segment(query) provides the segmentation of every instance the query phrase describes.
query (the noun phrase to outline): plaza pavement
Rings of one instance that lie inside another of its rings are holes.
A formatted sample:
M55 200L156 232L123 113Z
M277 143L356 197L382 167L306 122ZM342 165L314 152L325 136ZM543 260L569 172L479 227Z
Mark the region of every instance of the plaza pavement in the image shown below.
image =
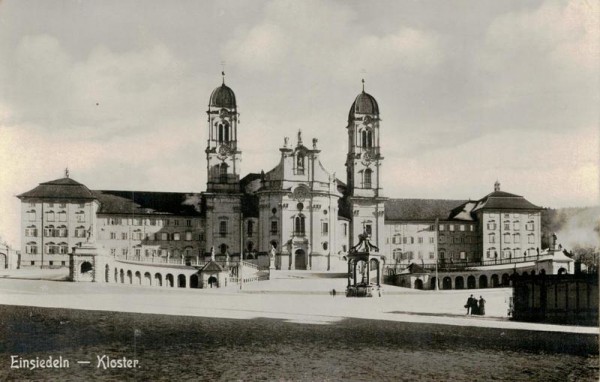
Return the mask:
M272 280L249 283L245 285L219 289L190 289L149 287L96 283L74 283L56 280L65 279L67 272L62 270L24 270L0 272L0 304L108 311L114 311L240 319L247 319L263 317L302 323L323 324L335 323L346 318L353 318L507 329L563 332L589 334L598 334L598 328L590 327L529 323L510 321L507 317L508 305L511 290L507 288L469 290L421 291L384 285L382 297L366 298L346 298L343 294L346 280L342 278L327 278L303 277L301 273L276 273ZM470 293L476 297L483 296L486 300L486 316L466 316L464 305ZM330 293L334 288L338 293L335 299Z

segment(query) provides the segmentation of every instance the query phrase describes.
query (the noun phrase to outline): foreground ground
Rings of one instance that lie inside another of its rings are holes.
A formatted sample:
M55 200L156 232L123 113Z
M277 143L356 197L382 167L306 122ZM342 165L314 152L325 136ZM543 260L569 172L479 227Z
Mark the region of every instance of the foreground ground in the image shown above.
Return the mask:
M207 380L377 381L418 380L437 381L450 380L463 381L486 380L526 381L598 381L597 336L551 332L524 331L385 321L349 318L323 325L291 322L273 318L228 319L22 307L2 306L0 310L0 337L0 379L69 380ZM62 357L70 360L70 367L63 369L11 369L10 355L32 358ZM104 355L114 358L126 357L139 360L139 367L132 369L98 369L97 357ZM78 365L77 361L92 362Z
M510 289L488 289L468 291L417 291L386 286L382 298L361 299L330 296L331 289L343 290L344 279L317 279L282 273L279 279L245 285L242 289L190 290L48 281L64 277L60 272L28 272L0 275L0 379L80 380L86 378L113 380L134 378L140 380L172 379L227 380L478 380L482 379L563 381L598 380L598 328L520 323L508 320L506 316ZM11 368L11 355L27 358L60 356L71 361L69 369L35 370ZM140 363L137 369L106 370L97 368L97 355L136 358ZM464 316L464 300L472 293L488 300L486 317ZM77 365L76 360L92 363Z

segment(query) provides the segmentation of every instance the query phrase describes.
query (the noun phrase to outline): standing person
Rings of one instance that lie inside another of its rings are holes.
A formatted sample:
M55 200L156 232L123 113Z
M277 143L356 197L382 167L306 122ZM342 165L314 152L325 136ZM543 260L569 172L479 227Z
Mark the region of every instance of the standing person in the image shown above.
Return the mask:
M467 300L467 301L464 307L467 309L466 315L469 315L472 304L473 296L472 294Z
M332 296L335 297L336 295L336 291L334 288L332 291Z
M486 300L481 296L480 295L479 303L478 307L479 315L485 315L485 306Z
M472 294L471 297L471 315L475 315L479 314L478 309L478 301Z

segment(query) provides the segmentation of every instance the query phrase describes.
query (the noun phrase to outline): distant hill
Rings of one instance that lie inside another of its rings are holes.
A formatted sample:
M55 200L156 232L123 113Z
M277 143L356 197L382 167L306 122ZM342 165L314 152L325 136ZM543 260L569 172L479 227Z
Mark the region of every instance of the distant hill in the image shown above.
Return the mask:
M542 211L541 221L542 241L542 248L548 248L551 236L553 232L557 234L558 239L558 243L562 244L566 249L571 249L577 246L583 246L596 248L600 248L600 206L592 207L548 209Z

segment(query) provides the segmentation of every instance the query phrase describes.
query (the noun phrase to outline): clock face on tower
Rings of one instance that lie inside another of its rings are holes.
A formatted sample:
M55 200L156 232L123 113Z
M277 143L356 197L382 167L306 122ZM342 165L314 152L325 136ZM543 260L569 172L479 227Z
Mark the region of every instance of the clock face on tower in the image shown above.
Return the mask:
M372 118L368 115L366 116L365 116L363 120L365 125L368 125L372 123Z
M367 166L374 160L374 156L373 155L370 151L367 151L362 154L362 163Z
M221 144L217 149L217 154L218 158L222 160L226 159L230 154L231 156L231 149L228 145L224 144Z

